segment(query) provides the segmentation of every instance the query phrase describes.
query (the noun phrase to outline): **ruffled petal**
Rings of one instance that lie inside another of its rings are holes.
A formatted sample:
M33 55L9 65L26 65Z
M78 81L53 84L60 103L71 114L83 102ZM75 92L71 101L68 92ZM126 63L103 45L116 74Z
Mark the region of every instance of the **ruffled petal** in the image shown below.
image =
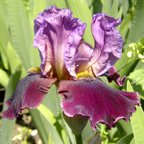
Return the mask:
M135 105L139 104L139 102L138 93L134 92L126 92L118 90L116 90L106 85L101 81L98 79L94 80L92 79L88 79L86 80L66 81L62 81L59 86L59 93L62 94L63 98L61 105L64 112L67 116L72 117L76 115L76 114L80 114L84 116L88 116L90 119L93 128L94 127L95 127L97 123L103 123L107 125L110 129L119 119L123 119L128 120L130 116L135 110Z
M117 60L121 57L122 51L123 41L121 35L115 27L119 25L121 21L119 20L121 19L115 19L112 17L108 16L104 14L95 14L93 17L92 26L92 30L93 36L95 40L94 56L93 57L91 60L92 67L94 72L96 76L99 76L105 73L110 67L114 65Z
M69 57L65 55L65 61L67 68L69 72L72 76L76 77L76 74L80 72L82 72L88 69L89 65L89 62L93 54L93 49L88 43L84 42L82 42L77 49L74 49L77 51L71 54L70 53L72 52L70 52L67 54L72 56L70 57Z
M77 48L82 38L85 28L85 24L80 21L79 19L75 18L72 17L72 12L68 9L59 9L54 6L52 6L39 15L35 20L35 35L34 46L39 48L42 63L41 64L41 68L44 74L48 73L52 69L54 70L60 79L65 76L65 72L66 70L64 60L65 56L67 59L73 57L76 52L76 48Z
M41 102L45 94L47 94L48 91L51 86L56 80L57 79L49 79L41 77L41 75L37 74L33 75L29 75L25 77L21 80L19 82L16 88L15 92L12 97L8 100L6 102L7 106L8 104L8 108L7 110L3 112L3 117L10 119L12 119L18 116L18 114L20 114L22 109L27 108L36 108Z

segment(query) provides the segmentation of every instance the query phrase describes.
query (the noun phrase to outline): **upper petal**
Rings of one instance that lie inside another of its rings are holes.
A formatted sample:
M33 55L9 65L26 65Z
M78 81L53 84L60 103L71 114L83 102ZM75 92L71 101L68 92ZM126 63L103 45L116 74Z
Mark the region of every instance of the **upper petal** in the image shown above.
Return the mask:
M69 72L72 76L76 77L76 74L82 71L82 72L88 69L89 65L89 62L93 54L93 49L89 44L85 42L81 42L78 48L76 50L76 47L74 52L70 52L70 50L68 54L65 54L65 60L66 66ZM71 57L68 56L71 55Z
M92 67L94 72L96 76L99 76L105 73L110 67L114 65L117 60L121 57L122 51L123 41L121 35L115 27L119 25L121 21L119 20L121 19L115 19L112 17L108 16L104 14L95 14L93 17L92 26L92 30L93 36L95 40L94 56L93 57L91 60Z
M72 17L72 12L68 9L59 9L54 6L53 6L43 12L36 18L35 23L35 35L34 46L39 48L40 53L42 62L41 65L42 71L43 69L43 74L48 73L52 68L56 73L60 79L63 75L65 75L66 68L65 70L64 56L69 58L73 57L80 42L82 38L85 28L85 24L80 21L79 19L75 18Z
M95 127L98 122L103 123L107 125L109 129L110 128L120 119L129 119L130 115L135 111L135 105L140 103L139 102L138 93L134 92L126 92L118 90L113 89L104 84L103 82L97 79L96 80L88 79L87 80L67 81L62 81L59 86L59 93L63 95L63 100L61 104L63 110L66 115L72 117L77 114L80 114L84 116L88 116L89 117L93 127Z
M21 80L19 82L17 85L16 89L13 95L6 103L8 104L8 108L7 110L3 112L3 117L5 117L9 119L13 119L14 118L20 113L22 109L27 108L34 108L38 106L42 100L45 94L47 94L48 91L51 86L56 80L57 79L49 79L41 77L41 75L37 74L33 75L29 75L25 77Z

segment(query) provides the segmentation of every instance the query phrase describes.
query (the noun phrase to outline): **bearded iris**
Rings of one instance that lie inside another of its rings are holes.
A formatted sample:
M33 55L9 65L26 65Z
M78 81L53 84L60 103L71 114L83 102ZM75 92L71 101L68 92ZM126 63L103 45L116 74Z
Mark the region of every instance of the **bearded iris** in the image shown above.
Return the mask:
M61 106L64 113L69 117L73 117L78 114L89 118L93 128L99 123L104 123L110 128L120 119L128 120L130 116L135 110L135 106L139 104L138 92L126 92L113 89L100 80L100 76L107 76L108 80L110 81L114 80L119 86L123 85L125 78L121 78L113 66L121 56L123 43L122 37L116 28L120 23L120 19L116 19L105 14L101 13L93 15L92 22L92 32L95 43L94 48L83 40L83 37L86 26L87 25L78 19L73 17L71 11L68 9L59 9L53 6L38 15L39 16L35 19L34 32L35 30L34 46L38 48L40 54L41 62L40 69L32 69L28 75L19 82L13 95L6 103L8 104L8 109L3 112L3 117L10 119L14 118L25 108L36 108L41 102L44 96L53 84L56 84L58 93L62 96Z

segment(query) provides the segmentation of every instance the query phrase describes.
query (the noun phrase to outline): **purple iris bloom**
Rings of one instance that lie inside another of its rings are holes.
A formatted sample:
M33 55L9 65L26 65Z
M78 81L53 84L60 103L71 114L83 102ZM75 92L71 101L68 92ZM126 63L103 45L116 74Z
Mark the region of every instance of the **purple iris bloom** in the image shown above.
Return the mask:
M53 6L39 14L35 21L34 29L35 31L34 46L38 48L39 50L41 61L40 70L35 73L31 73L19 82L13 95L7 102L8 106L9 106L7 110L3 112L3 117L10 119L14 118L25 108L36 108L42 100L45 94L47 94L49 89L53 84L57 84L57 91L63 98L61 105L63 112L69 117L73 117L77 114L88 117L93 127L94 127L99 123L104 123L110 128L120 119L128 120L130 116L135 110L135 106L139 104L138 92L126 92L114 89L105 84L99 77L105 75L110 83L113 79L119 86L122 86L126 78L121 78L113 66L117 60L121 57L123 42L122 38L116 27L120 24L120 20L100 13L93 15L92 24L92 32L95 43L94 48L82 39L87 25L78 19L73 17L71 11L68 9L59 9Z

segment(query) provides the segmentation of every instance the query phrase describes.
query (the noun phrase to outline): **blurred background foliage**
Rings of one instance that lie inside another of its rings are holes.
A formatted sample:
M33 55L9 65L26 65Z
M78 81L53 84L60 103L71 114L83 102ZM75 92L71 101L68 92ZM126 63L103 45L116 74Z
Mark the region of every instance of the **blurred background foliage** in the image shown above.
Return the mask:
M3 102L11 96L19 79L26 75L28 69L33 66L40 66L40 60L38 52L33 46L33 40L34 36L33 27L33 21L39 13L49 6L54 5L60 8L68 8L72 10L74 16L79 18L88 25L84 37L84 39L92 45L94 44L91 32L91 20L94 13L102 12L114 17L122 19L122 23L118 28L124 40L123 55L121 59L116 64L116 66L121 75L127 75L127 83L120 89L131 91L138 91L141 99L141 106L137 108L136 113L131 117L130 121L126 122L122 120L118 122L116 126L108 131L104 125L98 125L97 129L93 130L88 122L82 133L77 135L73 133L63 118L63 116L60 107L60 100L58 95L57 95L55 86L53 86L41 105L36 109L29 111L25 110L23 115L16 120L7 120L0 117L0 144L23 143L21 144L34 143L41 143L37 140L33 141L24 135L33 134L37 128L41 140L43 144L78 144L82 143L80 139L81 135L84 144L143 144L144 142L144 111L143 113L144 104L144 63L144 0L0 0L0 112L6 108ZM21 133L17 134L15 132L18 125L22 125ZM113 82L110 86L117 88ZM78 120L77 120L80 126L82 122Z

